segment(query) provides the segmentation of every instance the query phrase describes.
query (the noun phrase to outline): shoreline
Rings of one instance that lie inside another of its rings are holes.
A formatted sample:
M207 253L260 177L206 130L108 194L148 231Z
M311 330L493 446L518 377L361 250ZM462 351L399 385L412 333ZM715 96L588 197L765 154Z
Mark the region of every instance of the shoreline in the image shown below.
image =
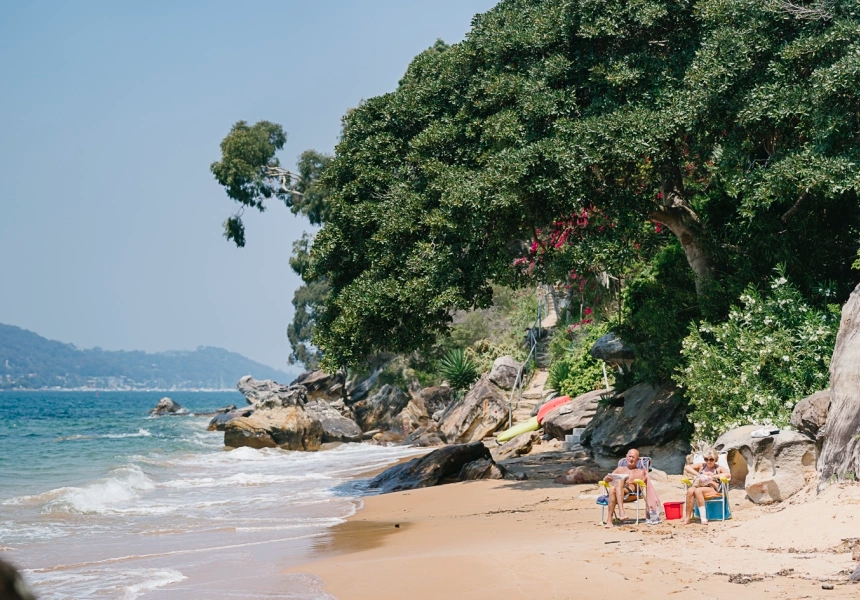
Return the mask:
M607 530L598 524L597 485L564 486L540 479L521 481L473 481L365 497L355 514L314 543L312 558L283 572L316 576L325 590L340 600L402 598L543 598L602 597L617 586L632 585L631 593L644 598L759 598L764 594L779 598L819 597L854 598L860 590L846 580L857 564L842 539L860 536L860 485L835 484L817 496L811 491L778 506L756 506L746 500L742 489L731 492L733 520L683 527L675 520L652 526L643 523ZM677 476L656 484L662 501L679 500L684 496Z

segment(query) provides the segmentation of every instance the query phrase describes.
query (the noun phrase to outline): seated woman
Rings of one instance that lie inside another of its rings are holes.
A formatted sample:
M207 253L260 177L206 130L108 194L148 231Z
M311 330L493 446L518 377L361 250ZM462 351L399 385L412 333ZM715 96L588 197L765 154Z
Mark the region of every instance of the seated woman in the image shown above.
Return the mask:
M691 476L693 484L687 491L685 517L681 524L686 525L690 523L694 507L694 501L698 505L701 523L707 527L708 521L705 508L705 500L719 496L720 475L730 475L729 470L717 464L718 456L715 451L708 451L704 456L705 463L685 466L685 474Z

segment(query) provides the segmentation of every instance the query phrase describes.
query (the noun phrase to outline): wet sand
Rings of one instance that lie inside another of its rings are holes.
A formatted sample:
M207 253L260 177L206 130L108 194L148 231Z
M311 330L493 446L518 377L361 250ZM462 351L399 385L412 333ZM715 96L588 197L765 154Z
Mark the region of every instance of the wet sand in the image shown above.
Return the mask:
M860 598L860 585L847 583L847 577L857 565L844 538L860 537L860 485L833 486L819 495L809 492L777 507L758 507L745 500L743 489L731 493L733 520L683 527L676 520L657 525L625 525L608 531L600 525L596 485L561 486L547 479L518 482L481 480L365 498L365 506L345 523L333 528L314 545L314 559L288 571L321 577L325 590L341 600L380 599L497 598L604 598L616 591L639 598ZM656 486L663 501L683 499L683 489L676 476Z

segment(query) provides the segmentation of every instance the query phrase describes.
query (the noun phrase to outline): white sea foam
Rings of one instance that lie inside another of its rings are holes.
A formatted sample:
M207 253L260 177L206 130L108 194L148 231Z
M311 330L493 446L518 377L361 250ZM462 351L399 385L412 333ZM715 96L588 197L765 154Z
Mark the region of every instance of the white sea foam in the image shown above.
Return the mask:
M96 436L100 438L117 439L139 437L150 437L153 435L149 430L140 427L136 433L107 434Z
M45 504L43 512L96 513L103 513L110 510L117 510L117 505L131 501L139 497L140 492L154 488L154 482L136 465L128 465L113 471L110 477L81 487L67 487L51 491L57 495Z
M72 598L84 598L109 597L120 598L124 600L134 600L146 592L187 579L179 570L167 568L151 569L129 569L117 570L95 569L83 569L72 572L60 571L44 571L34 570L24 571L25 576L39 592L39 597L43 600L66 600Z

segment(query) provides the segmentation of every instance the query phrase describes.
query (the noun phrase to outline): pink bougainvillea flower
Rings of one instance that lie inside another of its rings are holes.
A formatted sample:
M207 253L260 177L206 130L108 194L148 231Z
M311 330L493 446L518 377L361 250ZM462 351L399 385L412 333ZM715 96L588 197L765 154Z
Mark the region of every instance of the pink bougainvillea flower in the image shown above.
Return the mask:
M586 307L583 312L584 312L585 315L591 315L593 311L592 310L590 307Z

